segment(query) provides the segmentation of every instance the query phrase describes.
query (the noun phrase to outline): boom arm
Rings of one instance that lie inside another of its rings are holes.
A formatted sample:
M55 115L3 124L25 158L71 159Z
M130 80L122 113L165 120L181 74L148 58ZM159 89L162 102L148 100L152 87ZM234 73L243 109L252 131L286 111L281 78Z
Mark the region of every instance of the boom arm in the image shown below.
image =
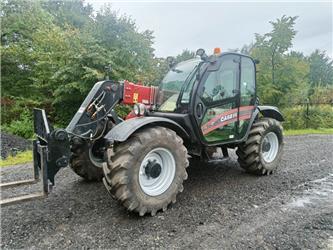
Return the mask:
M119 118L113 110L116 104L122 103L132 105L138 102L148 105L154 105L155 101L156 87L150 87L144 86L127 81L121 83L117 83L112 81L101 81L96 83L85 99L81 106L71 121L66 129L67 132L84 138L94 138L105 125L107 119L111 117L115 123L119 123Z

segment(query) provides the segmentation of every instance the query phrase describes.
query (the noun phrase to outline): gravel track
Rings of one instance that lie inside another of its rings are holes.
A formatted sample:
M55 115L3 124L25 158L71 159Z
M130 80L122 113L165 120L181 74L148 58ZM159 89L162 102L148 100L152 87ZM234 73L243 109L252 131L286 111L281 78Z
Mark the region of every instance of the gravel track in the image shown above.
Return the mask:
M176 248L235 249L257 248L262 249L333 249L333 136L329 135L287 136L280 168L273 176L258 177L247 174L238 166L234 152L231 152L231 159L219 164L195 164L188 169L189 177L184 186L184 192L178 196L177 203L173 205L164 213L160 212L154 217L149 216L141 217L128 212L108 195L102 183L88 183L83 181L68 168L61 171L56 178L57 185L48 198L3 208L1 212L1 248L35 248L39 249L52 248L163 248L172 249ZM31 164L2 168L2 182L10 179L28 177ZM30 192L38 187L18 188L15 193ZM5 198L9 193L4 190L2 194Z

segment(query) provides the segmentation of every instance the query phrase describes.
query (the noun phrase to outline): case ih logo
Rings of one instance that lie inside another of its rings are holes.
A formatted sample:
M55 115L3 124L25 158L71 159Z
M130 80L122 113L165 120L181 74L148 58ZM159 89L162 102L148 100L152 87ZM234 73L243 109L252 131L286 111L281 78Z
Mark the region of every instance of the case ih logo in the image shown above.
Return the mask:
M237 121L238 113L238 108L235 108L222 113L214 117L206 123L205 124L201 126L201 128L203 135L205 135L209 133L214 130L215 130L231 123ZM239 108L239 120L246 120L251 118L252 112L254 110L254 106L244 106Z

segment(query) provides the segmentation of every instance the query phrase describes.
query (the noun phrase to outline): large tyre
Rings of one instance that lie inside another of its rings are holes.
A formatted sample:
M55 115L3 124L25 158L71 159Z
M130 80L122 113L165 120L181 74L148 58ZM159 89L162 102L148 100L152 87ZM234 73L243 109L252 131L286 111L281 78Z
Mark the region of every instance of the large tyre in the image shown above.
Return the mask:
M253 124L248 136L247 141L240 145L239 146L236 152L240 166L248 172L259 175L268 175L272 173L278 166L279 162L281 158L283 146L283 129L281 125L277 120L270 118L262 118Z
M153 217L161 208L164 212L170 203L175 203L177 194L183 191L183 180L187 179L186 167L189 165L187 151L183 144L182 139L172 130L162 127L155 127L151 128L146 128L132 135L127 141L115 145L107 150L107 163L103 168L105 177L103 181L109 193L130 211L138 212L142 216L149 212Z
M81 143L83 144L73 145L71 149L72 153L70 160L70 166L73 171L78 175L88 181L101 181L103 176L102 163L102 162L97 159L94 159L95 164L91 161L93 161L92 150L92 145L86 142Z

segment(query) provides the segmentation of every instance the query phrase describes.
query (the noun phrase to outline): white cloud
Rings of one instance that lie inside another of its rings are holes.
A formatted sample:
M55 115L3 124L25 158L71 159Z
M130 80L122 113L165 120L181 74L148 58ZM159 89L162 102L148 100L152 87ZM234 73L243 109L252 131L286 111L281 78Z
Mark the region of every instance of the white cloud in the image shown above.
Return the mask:
M254 38L254 33L265 33L270 31L271 27L269 21L281 17L282 15L299 16L295 27L298 32L295 38L293 49L308 54L316 49L325 50L333 59L332 52L332 24L333 20L332 11L332 2L287 2L283 1L279 2L267 2L259 1L255 3L251 2L184 2L180 3L172 2L157 2L147 1L143 2L133 1L117 1L112 4L120 13L129 15L135 20L139 30L149 29L154 31L155 41L154 47L157 56L161 56L176 55L186 48L194 50L200 47L210 50L218 46L225 50L235 48L240 48L245 44L249 44ZM99 9L103 5L104 1L95 1L91 0L87 2L92 4L95 9Z

